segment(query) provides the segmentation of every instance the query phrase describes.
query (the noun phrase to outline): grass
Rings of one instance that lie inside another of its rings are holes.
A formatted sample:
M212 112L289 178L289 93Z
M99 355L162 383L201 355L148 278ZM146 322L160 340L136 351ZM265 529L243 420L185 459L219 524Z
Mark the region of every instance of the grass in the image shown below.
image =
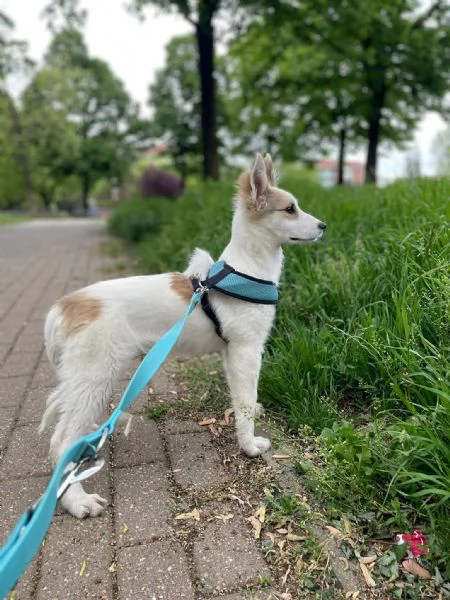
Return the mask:
M419 525L425 530L430 540L431 558L442 567L450 557L450 451L449 312L450 288L448 212L449 180L421 180L400 182L383 189L371 188L322 190L312 182L299 180L291 170L282 185L297 195L307 211L329 223L326 235L319 244L304 248L288 248L275 327L266 351L259 392L260 401L282 418L291 432L301 436L306 426L316 436L325 464L314 473L316 490L328 503L331 511L347 510L357 514L371 512L394 533ZM207 248L216 258L229 239L232 185L207 183L192 188L175 204L157 206L158 227L139 236L135 248L143 272L184 269L189 253L197 246Z
M27 217L8 213L6 212L1 212L0 210L0 226L2 225L6 225L19 223L24 221L27 220Z

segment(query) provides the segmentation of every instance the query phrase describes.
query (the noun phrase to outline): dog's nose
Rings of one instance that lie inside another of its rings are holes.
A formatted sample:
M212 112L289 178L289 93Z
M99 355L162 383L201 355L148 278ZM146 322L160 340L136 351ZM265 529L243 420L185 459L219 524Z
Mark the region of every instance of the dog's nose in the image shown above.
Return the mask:
M320 222L319 221L318 226L321 230L325 230L327 226L326 223L322 222Z

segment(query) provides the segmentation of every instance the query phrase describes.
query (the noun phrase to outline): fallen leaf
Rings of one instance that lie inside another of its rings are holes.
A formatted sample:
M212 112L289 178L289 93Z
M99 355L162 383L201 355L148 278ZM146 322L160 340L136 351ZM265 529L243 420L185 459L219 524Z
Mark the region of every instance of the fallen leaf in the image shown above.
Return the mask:
M302 570L304 566L304 562L300 557L295 564L296 569L298 572L302 571Z
M366 565L362 563L358 563L361 569L367 585L370 587L374 587L377 585L376 584L370 573L370 572Z
M230 424L231 422L230 416L234 413L234 409L233 408L229 408L225 410L224 415L224 419L226 423L226 424Z
M405 570L413 574L425 579L431 579L432 577L429 571L419 565L415 560L411 559L407 559L402 562L402 565Z
M125 524L124 524L122 532L125 534L127 533L129 529L127 525Z
M344 515L343 518L345 532L348 534L351 534L352 530L351 524L348 518Z
M304 458L308 460L312 460L312 459L316 458L316 455L308 452L305 452L303 456Z
M326 526L326 527L333 536L334 537L340 538L343 537L343 533L339 530L336 528L332 526Z
M112 573L116 571L116 563L112 563L109 568L108 570Z
M265 535L270 539L273 545L275 544L275 537L273 533L269 532L268 531Z
M213 423L210 423L208 426L208 428L213 436L216 437L220 437L220 433L218 429L217 429Z
M287 578L291 570L291 567L289 566L282 579L282 585L285 585L287 580Z
M377 560L377 555L373 554L375 555L372 555L364 557L359 557L359 562L363 564L370 564Z
M9 600L15 600L16 596L16 591L14 590L10 593Z
M291 457L291 455L283 454L276 454L272 455L272 458L275 459L283 460L284 459L290 459Z
M233 518L234 516L234 515L230 513L231 514L221 515L223 514L215 515L214 516L215 518L225 522Z
M252 524L254 531L254 537L255 539L259 539L261 532L262 525L260 521L254 516L251 516L246 519Z
M254 514L256 518L258 518L261 523L263 524L265 520L266 507L263 505L261 505Z
M200 521L201 513L198 509L195 509L188 513L183 513L178 515L173 518L176 520L186 520L193 519L197 521Z
M213 370L213 371L208 372L208 375L212 376L217 374L218 372L217 370Z
M277 532L278 533L284 535L288 533L288 530L283 528L281 528L276 530Z
M287 540L292 541L303 541L309 538L307 537L309 536L303 535L303 536L290 533L288 533L287 536Z
M198 425L203 426L207 426L215 423L217 419L213 418L206 418L198 422Z
M83 576L86 570L86 566L87 566L86 560L83 560L80 571L79 575L82 576Z

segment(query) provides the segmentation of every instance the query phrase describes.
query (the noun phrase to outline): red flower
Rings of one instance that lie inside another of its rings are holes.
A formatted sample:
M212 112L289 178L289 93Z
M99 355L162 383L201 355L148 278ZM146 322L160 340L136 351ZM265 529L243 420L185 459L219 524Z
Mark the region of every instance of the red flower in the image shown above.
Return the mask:
M419 529L414 530L413 534L400 534L396 536L397 544L408 543L409 547L409 552L410 556L416 558L420 556L429 552L428 543L426 538Z

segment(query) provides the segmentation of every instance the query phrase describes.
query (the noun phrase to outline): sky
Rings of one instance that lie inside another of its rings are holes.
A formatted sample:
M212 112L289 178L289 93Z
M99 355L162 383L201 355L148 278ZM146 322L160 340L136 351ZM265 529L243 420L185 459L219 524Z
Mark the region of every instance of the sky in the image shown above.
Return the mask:
M129 94L148 112L146 105L149 84L154 80L155 72L164 65L166 44L174 36L192 32L192 26L179 16L159 14L151 9L146 9L144 22L127 12L124 0L82 0L81 5L88 10L88 19L85 30L85 38L91 54L108 62L112 69L124 83ZM50 41L50 35L40 15L48 0L0 0L0 10L4 11L15 23L15 38L26 40L29 45L29 55L36 61L40 61ZM431 175L435 173L436 165L432 145L437 133L445 128L445 124L441 117L434 113L427 113L424 118L418 125L412 145L419 149L423 174ZM403 175L407 152L394 150L380 152L380 179L386 182ZM348 155L349 159L364 159L364 152Z

